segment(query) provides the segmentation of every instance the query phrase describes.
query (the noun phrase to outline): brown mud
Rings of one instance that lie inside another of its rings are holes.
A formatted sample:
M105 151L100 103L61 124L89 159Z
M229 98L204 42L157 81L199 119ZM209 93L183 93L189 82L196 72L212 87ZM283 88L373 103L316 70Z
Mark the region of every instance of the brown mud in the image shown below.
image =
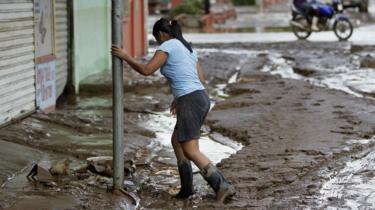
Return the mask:
M264 71L264 67L278 68L275 63L270 63L270 54L277 53L291 65L295 73L309 79L317 79L329 76L339 64L355 70L360 69L361 62L370 52L371 47L353 46L349 43L323 43L293 42L274 44L215 44L196 46L208 81L206 87L216 104L208 116L205 135L221 134L245 145L240 151L221 161L218 166L238 191L234 199L225 205L215 203L213 193L197 172L194 177L196 195L185 201L174 200L170 195L178 191L178 174L173 151L156 142L157 134L151 127L145 127L144 123L167 109L172 99L165 80L158 74L147 78L138 75L127 69L125 73L125 109L125 160L134 160L137 167L135 174L128 174L125 178L125 189L141 198L138 208L151 209L177 209L181 208L218 209L239 209L300 208L317 206L320 190L328 178L322 171L333 171L343 169L345 161L374 147L371 137L375 135L375 119L370 117L375 111L375 101L343 92L313 85L309 81L289 79ZM98 78L92 78L83 86L81 95L73 99L65 98L56 112L46 115L38 113L0 129L0 143L15 150L24 151L18 158L11 158L13 154L0 151L14 165L5 173L0 173L2 186L0 190L0 209L23 209L25 205L37 209L45 208L64 209L127 209L136 208L125 195L114 196L106 190L112 183L112 179L82 169L88 157L112 155L111 139L112 125L111 120L110 75L107 79L97 84ZM25 177L33 162L39 163L46 168L63 159L70 159L69 174L57 178L55 187L28 182ZM229 81L223 94L217 88ZM342 202L336 201L329 205L336 207L343 206ZM369 139L369 144L358 144L359 139ZM241 54L242 50L251 52Z

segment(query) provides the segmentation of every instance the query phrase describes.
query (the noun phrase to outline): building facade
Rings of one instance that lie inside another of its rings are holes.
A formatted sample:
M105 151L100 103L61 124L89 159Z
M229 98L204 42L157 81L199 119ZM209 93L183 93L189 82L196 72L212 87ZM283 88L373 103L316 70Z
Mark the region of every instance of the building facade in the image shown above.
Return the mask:
M36 107L35 76L35 69L34 22L34 5L32 0L22 0L14 1L4 0L0 2L0 125L28 114L34 111Z
M0 127L14 120L30 114L39 109L46 112L52 111L58 98L68 86L78 93L80 82L91 75L111 70L111 57L110 53L111 39L111 1L105 0L0 0ZM147 0L136 1L132 0L127 0L124 7L125 13L123 28L124 28L124 46L134 56L143 56L147 51L147 34L145 24L147 17Z

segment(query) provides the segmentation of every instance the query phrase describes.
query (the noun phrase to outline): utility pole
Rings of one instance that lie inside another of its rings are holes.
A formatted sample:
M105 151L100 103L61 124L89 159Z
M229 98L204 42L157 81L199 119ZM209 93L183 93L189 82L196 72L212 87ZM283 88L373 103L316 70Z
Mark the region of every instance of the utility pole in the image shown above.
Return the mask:
M123 69L122 60L115 56L112 56L112 72L113 94L113 160L113 167L114 171L113 176L114 190L122 189L124 173L123 146L124 136L124 124L123 120L124 115L123 104ZM112 44L122 47L122 27L123 13L124 9L123 0L112 0Z
M256 0L256 5L258 6L260 14L261 13L265 12L264 11L264 0Z

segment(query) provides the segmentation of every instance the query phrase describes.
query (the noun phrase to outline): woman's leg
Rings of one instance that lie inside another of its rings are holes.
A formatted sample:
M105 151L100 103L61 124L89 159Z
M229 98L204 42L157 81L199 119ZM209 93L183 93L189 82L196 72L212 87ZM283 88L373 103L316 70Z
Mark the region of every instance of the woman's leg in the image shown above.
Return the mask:
M195 164L200 170L206 166L210 163L209 159L202 153L200 152L199 148L199 144L198 140L194 139L192 140L191 140L180 143L184 154L185 156L186 157L195 163Z
M216 198L218 202L222 203L228 198L232 197L236 193L233 187L228 183L223 175L214 165L210 163L209 159L203 154L200 152L199 147L198 140L191 140L181 143L182 149L186 157L193 161L199 168L203 177L209 184L212 187L216 194Z
M184 153L180 144L177 140L177 137L176 130L174 130L171 138L172 147L173 147L175 155L177 159L177 161L182 161L187 160L187 158L184 154Z
M193 176L191 162L188 158L185 157L184 153L180 144L177 140L176 130L174 130L171 139L172 144L177 160L178 169L180 177L181 188L179 192L179 193L174 196L176 198L182 199L187 198L191 195L194 194L193 185Z

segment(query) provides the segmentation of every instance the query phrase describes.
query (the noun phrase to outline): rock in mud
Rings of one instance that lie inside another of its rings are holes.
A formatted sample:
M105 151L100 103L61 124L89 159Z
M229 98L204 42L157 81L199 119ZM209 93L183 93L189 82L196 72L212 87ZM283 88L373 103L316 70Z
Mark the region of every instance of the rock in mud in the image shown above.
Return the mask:
M108 177L112 177L113 175L113 157L109 156L98 156L100 157L95 157L87 158L88 163L87 170L100 175ZM124 163L124 168L125 176L135 173L136 167L135 162L132 160L125 160Z
M53 165L52 166L49 170L52 175L68 175L70 173L70 169L69 166L71 161L68 159L63 160L59 161Z
M46 169L36 164L32 167L32 168L30 172L27 176L27 178L31 181L36 181L42 183L53 183L54 181L54 179L50 172Z
M371 56L367 56L361 60L361 62L360 67L363 68L375 68L375 58Z
M308 77L312 76L317 73L316 72L316 71L312 69L306 68L299 66L295 66L297 67L293 67L293 71L298 74L303 76Z

